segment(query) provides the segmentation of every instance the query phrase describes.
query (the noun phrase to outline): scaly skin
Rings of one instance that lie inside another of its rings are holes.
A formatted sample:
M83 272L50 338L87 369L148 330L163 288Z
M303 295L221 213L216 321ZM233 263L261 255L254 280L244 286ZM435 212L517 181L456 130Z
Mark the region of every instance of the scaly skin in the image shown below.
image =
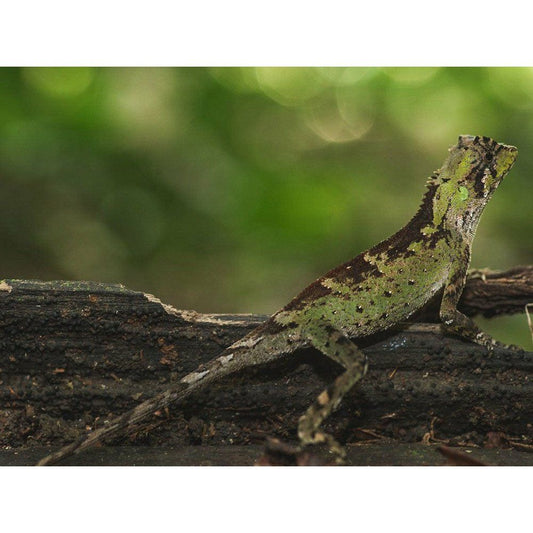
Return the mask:
M300 419L298 433L302 444L326 443L341 461L344 452L332 437L319 430L320 424L339 405L344 395L366 374L367 362L364 352L356 346L357 339L388 330L406 320L434 297L442 294L440 317L446 331L492 349L497 343L455 308L465 284L473 238L483 210L516 159L517 148L500 144L486 137L459 136L458 144L450 148L449 154L442 167L427 181L427 189L419 210L407 225L391 237L326 274L307 287L287 305L258 328L226 349L221 355L200 369L186 376L174 387L140 404L134 409L40 461L39 465L52 464L112 436L128 433L132 427L172 403L178 402L222 377L249 367L270 362L292 353L301 347L314 347L346 369L317 399Z

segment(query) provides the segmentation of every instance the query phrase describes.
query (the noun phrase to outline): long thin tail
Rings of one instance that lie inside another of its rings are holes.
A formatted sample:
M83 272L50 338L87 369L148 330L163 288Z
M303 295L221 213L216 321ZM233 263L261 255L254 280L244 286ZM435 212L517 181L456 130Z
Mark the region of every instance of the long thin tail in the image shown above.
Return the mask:
M143 402L131 410L112 420L103 427L85 435L74 442L47 456L38 462L36 466L52 465L71 455L76 454L108 438L130 433L135 425L152 416L155 412L184 399L193 393L201 390L214 381L245 368L258 364L262 364L278 358L285 351L278 345L279 337L260 332L264 329L260 326L241 340L228 347L221 355L184 377L177 383L165 391Z
M186 397L195 390L199 390L208 383L197 381L196 386L181 382L179 382L175 387L155 396L140 404L130 411L112 420L105 426L81 437L77 440L56 452L45 457L38 462L37 466L53 465L71 455L76 454L87 448L91 447L105 439L115 436L121 433L128 434L135 425L150 416L157 411L173 403Z

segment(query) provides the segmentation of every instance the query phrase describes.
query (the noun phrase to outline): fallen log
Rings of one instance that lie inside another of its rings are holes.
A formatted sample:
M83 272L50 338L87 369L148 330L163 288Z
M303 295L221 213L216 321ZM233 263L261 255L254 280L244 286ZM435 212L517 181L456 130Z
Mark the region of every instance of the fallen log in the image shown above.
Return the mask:
M60 446L165 388L261 323L266 317L254 315L218 315L176 310L149 295L120 286L89 282L0 281L0 445L17 450L31 447ZM380 338L367 339L365 344L371 371L324 426L345 443L387 440L481 446L495 444L527 450L533 443L533 353L496 349L489 358L483 348L441 334L438 324L411 324ZM128 444L172 447L201 445L207 454L213 445L260 445L268 435L294 442L297 420L318 393L338 374L339 368L312 350L305 350L276 365L229 377L219 384L164 413L160 413L126 440ZM521 311L533 298L533 267L520 267L504 273L476 272L468 281L460 306L465 313L490 316ZM420 318L430 321L434 312L430 306Z

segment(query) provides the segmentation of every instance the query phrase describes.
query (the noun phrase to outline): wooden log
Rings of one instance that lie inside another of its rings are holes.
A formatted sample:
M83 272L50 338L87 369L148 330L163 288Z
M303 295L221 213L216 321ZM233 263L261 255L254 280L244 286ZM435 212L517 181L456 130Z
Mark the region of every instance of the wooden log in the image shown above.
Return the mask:
M263 460L265 448L263 444L250 444L246 445L166 446L162 447L150 446L121 445L87 449L82 455L70 457L60 464L67 466L81 465L88 466L251 466L259 464ZM437 444L409 443L385 440L377 442L362 442L356 445L347 445L346 450L350 464L358 466L432 466L480 463L491 466L531 466L531 455L512 448L487 448L468 446L452 448L464 461L453 458L449 459L439 451L442 447ZM50 451L50 447L39 447L35 447L13 450L0 450L0 466L32 466Z
M50 282L7 280L0 282L0 445L18 448L47 445L57 447L153 395L212 357L267 318L255 315L212 315L177 310L142 292L130 291L122 286L88 282ZM390 438L408 442L430 441L481 446L498 439L503 445L526 448L533 442L533 354L498 349L488 358L484 349L441 334L438 324L415 324L380 338L367 339L365 345L370 361L370 372L326 424L326 428L347 444ZM270 367L236 375L158 416L126 441L130 443L158 446L208 446L261 444L267 435L294 441L297 420L313 399L338 373L340 369L313 350L306 350ZM533 268L523 267L504 273L477 274L469 280L461 304L466 313L492 315L521 311L526 303L533 301ZM430 320L432 310L428 309L424 318Z

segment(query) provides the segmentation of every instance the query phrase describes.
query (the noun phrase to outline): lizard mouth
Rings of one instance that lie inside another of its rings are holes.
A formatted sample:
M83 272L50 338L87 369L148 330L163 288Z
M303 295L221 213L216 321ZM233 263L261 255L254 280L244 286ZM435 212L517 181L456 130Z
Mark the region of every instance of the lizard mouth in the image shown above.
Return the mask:
M514 164L516 160L518 154L518 150L516 147L509 145L499 145L500 147L497 152L498 161L496 162L495 169L497 173L500 177L500 179L504 179L507 174Z

